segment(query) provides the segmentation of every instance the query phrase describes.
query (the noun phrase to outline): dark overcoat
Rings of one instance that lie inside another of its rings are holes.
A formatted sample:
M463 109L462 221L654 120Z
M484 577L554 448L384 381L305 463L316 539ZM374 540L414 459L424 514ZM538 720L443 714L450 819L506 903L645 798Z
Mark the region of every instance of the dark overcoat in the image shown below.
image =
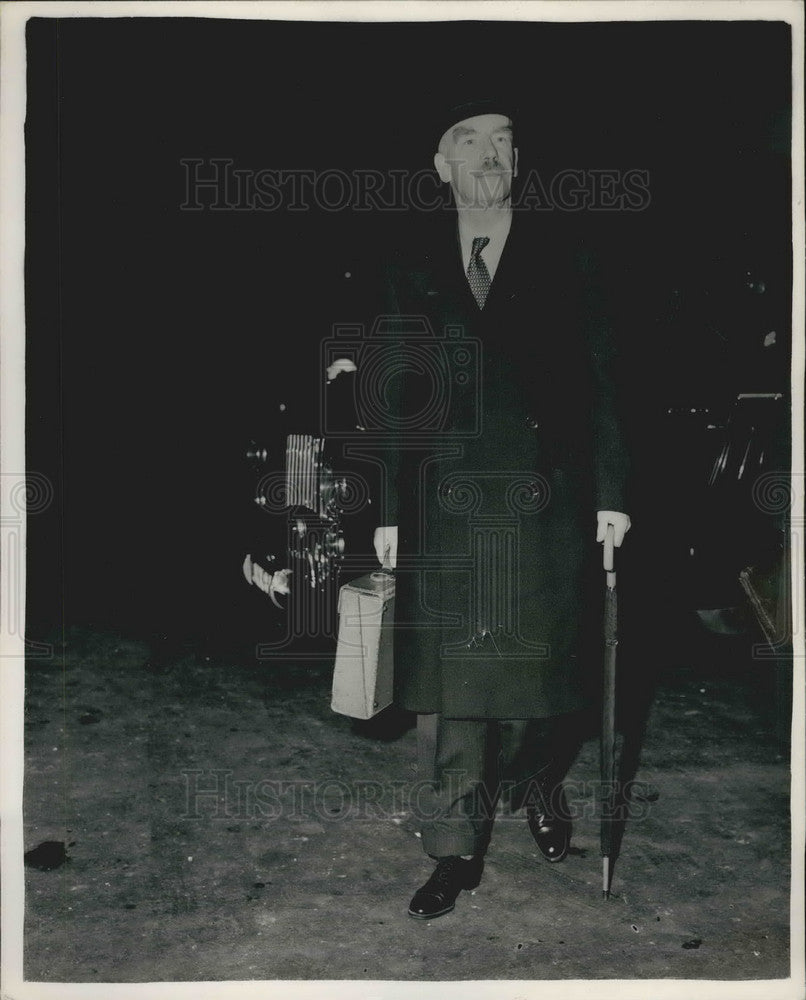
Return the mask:
M596 604L587 588L602 548L595 543L596 510L625 511L626 451L621 431L615 380L613 335L591 255L582 246L566 246L541 223L516 213L484 310L479 310L463 271L455 217L433 219L413 249L397 251L388 268L387 366L372 391L393 416L386 459L388 490L382 523L399 527L395 641L396 702L401 708L459 718L539 718L572 711L585 704L584 671L595 651L584 642Z

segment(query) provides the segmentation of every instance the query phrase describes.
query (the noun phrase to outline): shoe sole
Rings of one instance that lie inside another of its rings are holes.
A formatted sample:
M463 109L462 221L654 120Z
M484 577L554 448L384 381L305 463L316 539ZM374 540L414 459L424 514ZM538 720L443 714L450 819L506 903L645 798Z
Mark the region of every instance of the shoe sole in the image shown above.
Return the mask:
M451 912L455 909L455 902L448 907L434 913L426 914L415 912L410 909L407 911L409 916L416 919L427 920L433 919Z
M566 859L569 853L570 847L570 842L566 846L563 852L556 855L552 855L545 853L541 847L537 845L540 857L541 857L546 861L550 863L558 863Z
M550 863L557 863L562 861L568 856L570 847L570 837L563 851L557 855L551 855L545 852L538 842L538 838L529 826L530 831L540 854L540 856Z

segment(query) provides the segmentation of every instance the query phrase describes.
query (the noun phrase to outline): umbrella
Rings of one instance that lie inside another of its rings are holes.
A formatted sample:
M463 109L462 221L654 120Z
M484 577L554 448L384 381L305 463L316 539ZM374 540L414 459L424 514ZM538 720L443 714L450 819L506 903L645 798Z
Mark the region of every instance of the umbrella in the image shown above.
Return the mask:
M606 575L606 583L604 617L604 637L605 643L601 743L602 810L600 834L603 863L603 898L609 898L611 875L611 854L613 850L613 821L615 810L616 772L616 745L615 722L617 619L616 574L614 568L614 526L608 525L603 550L603 565Z

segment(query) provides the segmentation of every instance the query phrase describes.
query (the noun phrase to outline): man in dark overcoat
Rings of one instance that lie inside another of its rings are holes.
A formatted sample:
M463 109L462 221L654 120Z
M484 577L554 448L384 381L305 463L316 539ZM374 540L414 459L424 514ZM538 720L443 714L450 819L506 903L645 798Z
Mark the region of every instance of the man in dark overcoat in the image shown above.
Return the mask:
M545 215L513 210L512 183L518 169L511 108L490 100L453 107L436 131L435 169L451 190L454 210L429 214L412 246L397 252L388 269L388 316L379 356L362 389L389 412L386 509L374 540L379 559L396 567L395 683L397 705L417 713L438 715L434 780L420 800L423 848L438 864L411 902L409 914L428 919L452 911L459 891L478 885L497 803L504 787L514 805L525 805L531 830L543 855L552 862L566 857L570 833L559 746L585 702L587 579L609 523L619 546L629 526L625 497L627 462L613 375L613 339L591 255L549 233Z

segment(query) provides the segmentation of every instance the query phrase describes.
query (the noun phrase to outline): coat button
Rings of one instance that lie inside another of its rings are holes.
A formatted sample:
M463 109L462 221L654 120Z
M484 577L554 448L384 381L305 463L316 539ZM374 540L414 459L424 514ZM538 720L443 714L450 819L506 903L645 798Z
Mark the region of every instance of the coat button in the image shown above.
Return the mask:
M528 416L526 420L526 424L527 428L534 430L538 429L540 423L532 416Z

